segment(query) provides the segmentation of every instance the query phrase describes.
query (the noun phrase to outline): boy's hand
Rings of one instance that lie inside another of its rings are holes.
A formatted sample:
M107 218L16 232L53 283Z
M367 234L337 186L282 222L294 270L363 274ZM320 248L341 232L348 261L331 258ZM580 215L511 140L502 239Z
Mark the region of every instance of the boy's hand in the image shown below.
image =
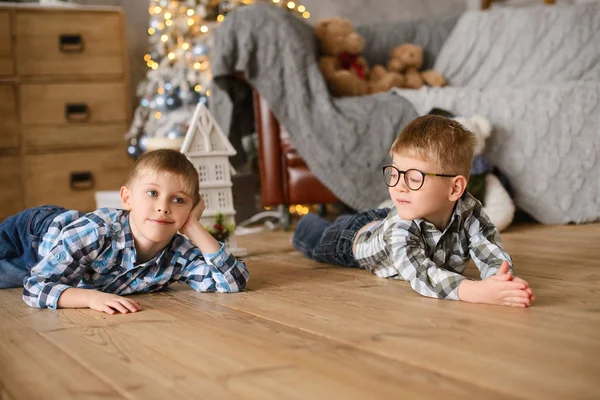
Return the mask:
M190 226L199 222L199 220L205 209L205 203L201 195L199 201L192 209L184 225L180 228L180 232L187 235L186 232Z
M509 264L505 261L498 270L497 274L482 281L472 281L464 280L459 287L459 299L467 302L491 304L528 308L535 299L531 289L526 281L515 277L509 272Z
M510 266L508 262L504 261L498 271L495 275L489 278L490 279L507 281L510 280L514 282L519 282L525 284L526 288L525 291L530 295L531 301L535 301L535 295L533 295L533 292L526 281L520 278L513 275L509 271Z
M141 306L137 301L113 294L96 291L94 291L90 299L89 308L94 310L103 312L112 315L118 312L123 314L131 312L136 312L141 310Z

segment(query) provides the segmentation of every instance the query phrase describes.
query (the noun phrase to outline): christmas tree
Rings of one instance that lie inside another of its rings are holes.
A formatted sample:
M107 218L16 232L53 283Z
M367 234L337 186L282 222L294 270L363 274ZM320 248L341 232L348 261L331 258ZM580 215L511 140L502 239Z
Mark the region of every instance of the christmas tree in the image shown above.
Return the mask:
M153 142L153 146L179 148L186 132L188 123L198 102L208 104L210 96L209 84L211 80L210 55L214 31L232 9L261 0L150 0L149 10L149 26L148 30L150 49L144 58L148 68L147 79L139 85L137 94L141 100L134 114L134 119L126 137L130 142L128 153L136 159L147 149L149 140ZM309 18L310 14L303 6L287 0L262 0L287 9L298 14L301 18Z

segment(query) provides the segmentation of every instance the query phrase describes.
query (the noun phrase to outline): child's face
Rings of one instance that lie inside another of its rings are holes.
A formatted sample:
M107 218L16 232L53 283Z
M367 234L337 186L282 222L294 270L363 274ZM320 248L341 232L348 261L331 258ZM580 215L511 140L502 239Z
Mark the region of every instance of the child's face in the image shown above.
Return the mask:
M193 199L186 193L184 185L180 178L170 173L149 171L143 173L128 187L122 187L121 192L122 205L124 209L130 210L130 223L136 243L142 242L147 246L162 248L166 245L185 223L193 206Z
M397 185L389 188L389 193L399 216L405 220L424 219L432 223L439 229L444 229L452 213L455 201L459 198L453 190L453 185L455 178L432 176L425 176L422 187L415 191L408 188L404 179L404 174L401 175ZM401 153L394 153L392 165L401 171L415 169L429 173L447 173L447 171L441 171L435 162L420 159L412 152L403 152Z

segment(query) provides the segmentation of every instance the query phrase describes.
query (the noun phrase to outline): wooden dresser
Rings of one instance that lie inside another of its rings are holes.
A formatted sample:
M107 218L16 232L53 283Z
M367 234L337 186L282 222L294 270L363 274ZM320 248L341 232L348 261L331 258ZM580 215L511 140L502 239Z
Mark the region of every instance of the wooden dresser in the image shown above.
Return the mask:
M127 154L124 139L131 117L127 56L124 31L124 17L120 9L111 7L44 8L39 6L8 5L0 3L0 220L25 208L45 204L54 204L83 211L95 210L94 193L99 190L116 190L123 184L132 161Z

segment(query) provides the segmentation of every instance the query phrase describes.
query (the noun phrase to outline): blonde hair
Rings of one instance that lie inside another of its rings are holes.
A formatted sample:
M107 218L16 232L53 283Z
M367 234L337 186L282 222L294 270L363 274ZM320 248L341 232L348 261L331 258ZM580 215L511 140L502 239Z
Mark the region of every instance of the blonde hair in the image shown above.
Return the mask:
M166 172L179 177L182 181L185 193L193 199L194 205L198 203L199 199L199 176L193 164L188 160L186 156L177 151L168 149L160 149L143 154L135 163L130 173L126 182L126 186L131 185L142 173L149 172Z
M433 171L439 173L463 175L468 179L470 174L476 142L476 136L457 121L445 117L434 115L427 115L416 118L405 127L392 144L390 155L407 151L414 151L418 157L424 160L436 162L441 171Z

